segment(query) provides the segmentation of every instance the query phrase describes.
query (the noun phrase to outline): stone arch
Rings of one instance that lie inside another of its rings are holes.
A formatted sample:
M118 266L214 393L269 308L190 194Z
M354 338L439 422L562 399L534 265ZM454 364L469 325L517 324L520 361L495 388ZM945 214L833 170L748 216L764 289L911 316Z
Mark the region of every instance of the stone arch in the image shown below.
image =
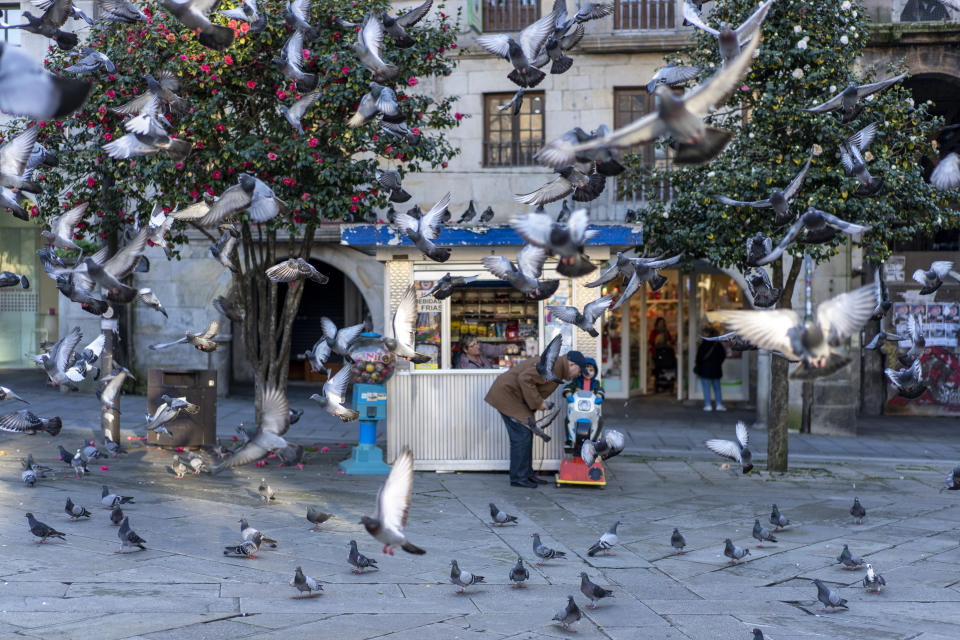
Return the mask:
M313 246L310 257L311 260L319 261L338 269L357 289L362 295L373 321L375 332L383 333L384 304L383 281L384 266L373 257L348 248L331 245Z

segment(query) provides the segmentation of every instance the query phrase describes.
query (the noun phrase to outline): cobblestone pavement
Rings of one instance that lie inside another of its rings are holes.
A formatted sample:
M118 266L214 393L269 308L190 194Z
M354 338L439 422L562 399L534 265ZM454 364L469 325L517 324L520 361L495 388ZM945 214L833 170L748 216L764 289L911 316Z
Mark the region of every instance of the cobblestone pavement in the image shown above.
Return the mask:
M0 637L57 639L174 638L366 638L417 639L569 637L550 620L571 593L583 608L578 576L581 571L616 594L576 625L579 638L751 638L750 629L760 627L767 638L954 639L960 618L960 492L937 492L952 463L899 463L880 460L802 462L782 476L762 472L745 477L721 468L719 459L650 458L626 454L609 462L607 489L541 487L535 490L510 488L504 473L417 474L407 534L428 554L385 556L357 523L361 515L371 513L381 478L338 475L334 464L344 450L314 454L302 470L269 466L177 480L165 467L171 456L154 449L138 449L77 481L55 457L57 439L41 435L5 438L0 459L0 530L4 559L0 575ZM119 542L99 499L101 483L137 501L125 509L135 531L147 540L147 551L118 556ZM240 516L280 542L277 550L262 550L255 559L225 558L222 547L237 542ZM859 584L865 572L844 570L834 561L844 543L875 566L889 584L880 595L867 594ZM774 501L795 524L777 535L780 542L759 550L749 534L755 517L765 522ZM18 456L29 450L58 474L30 489L19 482ZM849 601L849 611L821 614L811 578L820 578ZM297 565L324 584L323 595L299 601L288 584ZM589 558L585 550L618 518L621 539L614 556ZM460 596L447 580L451 558L487 579ZM66 540L35 545L26 525L26 510L66 534ZM349 540L357 539L362 552L379 560L380 570L354 576L346 562ZM568 557L541 567L533 564L530 535L535 532ZM506 577L519 554L526 560L532 574L528 589L513 591ZM304 512L310 503L337 514L318 532L309 531ZM729 566L721 550L726 536L752 552L740 566ZM517 527L488 526L490 501L519 518ZM93 512L90 521L71 522L62 510L67 495ZM276 504L261 504L255 489L262 476L279 492ZM685 554L673 557L669 541L673 526L684 532L689 545ZM856 494L868 510L864 525L853 525L848 510Z

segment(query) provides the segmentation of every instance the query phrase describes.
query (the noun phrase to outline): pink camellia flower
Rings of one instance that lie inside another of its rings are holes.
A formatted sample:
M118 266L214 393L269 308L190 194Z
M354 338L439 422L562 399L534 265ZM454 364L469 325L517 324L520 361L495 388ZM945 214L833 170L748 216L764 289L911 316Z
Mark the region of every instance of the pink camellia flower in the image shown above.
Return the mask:
M741 91L745 92L750 90L749 89L748 85L744 84L743 86L742 84Z
M252 80L248 80L250 81L247 81L246 85L248 89L252 90L256 88L256 82Z
M272 161L274 161L277 159L278 155L272 152L269 152L267 155L268 159Z
M249 32L250 26L248 23L245 22L241 24L239 28L241 32L245 34Z
M176 449L177 452L185 452L185 451L184 447L180 446L176 447Z
M214 180L218 180L221 179L222 175L221 170L217 169L213 171L211 175Z
M323 446L320 450L321 453L328 453L330 452L330 448L327 446Z
M282 89L278 89L276 92L277 98L282 100L286 98L287 96L286 92Z
M301 470L305 467L304 466L301 462L301 464L297 464L295 467L296 469Z
M305 193L302 194L301 199L304 201L308 200L308 199L310 196L310 194L305 192Z
M30 215L33 217L38 217L39 213L38 207L34 205L34 206L31 207L30 211Z
M415 86L419 83L416 77L410 77L408 80L408 85L411 86Z
M281 182L285 186L292 186L296 183L295 179L294 179L290 177L284 177Z
M96 183L95 179L91 176L87 178L87 184L89 188L93 188L94 187Z
M107 142L111 141L113 137L111 133L107 132L108 133L104 133L103 137Z
M351 205L350 206L350 211L353 212L357 211L358 209L357 205L353 204Z
M418 136L421 132L419 128L415 127L411 129L411 132L414 134L418 134Z
M353 197L352 195L351 201L355 204L359 202L359 196L355 195Z
M345 443L338 443L338 447L343 448L347 448L349 445Z
M317 138L313 137L311 137L308 141L308 146L312 148L314 148L318 146L318 142Z
M270 453L267 457L272 459L277 457L275 453L271 454Z
M191 190L190 195L191 198L195 200L197 199L199 195L198 191L194 189L195 190Z
M238 441L239 438L236 436L231 436L233 442L234 440L234 442Z
M347 75L349 72L350 71L350 67L348 66L344 66L342 69L342 73L343 75Z
M462 120L463 116L463 114L456 112L454 115L454 117L458 122Z
M204 73L209 74L211 70L210 66L207 64L202 64L200 68Z
M109 467L107 465L103 465L100 467L100 471L109 471Z
M232 57L233 56L227 55L223 58L224 63L229 66L233 64L234 61Z
M183 166L183 162L180 162L175 165L176 170L177 169L182 169L184 165Z

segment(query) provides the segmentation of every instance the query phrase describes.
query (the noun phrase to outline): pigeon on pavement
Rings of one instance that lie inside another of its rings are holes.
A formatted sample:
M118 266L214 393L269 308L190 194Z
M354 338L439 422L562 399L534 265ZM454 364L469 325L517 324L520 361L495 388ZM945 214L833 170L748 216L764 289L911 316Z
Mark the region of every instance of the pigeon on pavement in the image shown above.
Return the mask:
M534 554L542 561L537 561L538 566L543 564L542 560L564 559L567 556L565 552L556 550L543 545L540 539L539 533L534 533L530 536L533 538L533 548Z
M530 579L529 570L524 566L522 558L518 557L517 564L510 570L509 577L510 581L513 582L512 588L525 588L524 582Z
M333 517L333 513L326 513L321 511L315 507L309 506L307 510L306 519L315 525L311 530L320 531L320 525Z
M44 542L49 538L59 538L65 541L65 534L56 530L48 525L35 519L34 514L29 512L25 514L28 521L31 534L41 539L36 543L40 544Z
M755 519L755 523L752 532L752 536L759 541L757 548L763 548L762 542L767 541L774 543L777 543L777 538L771 534L768 530L761 525L759 519Z
M617 533L617 528L620 523L619 519L612 524L612 527L601 535L597 542L590 547L587 552L588 556L592 557L602 552L602 555L610 555L609 550L615 546L619 540Z
M64 510L71 519L71 520L75 521L81 518L90 518L92 514L87 509L80 505L73 503L70 497L67 497Z
M261 478L261 480L257 490L260 497L263 502L268 503L276 499L276 490L271 487L266 481L265 478Z
M733 544L731 540L728 537L724 542L725 546L723 552L726 557L730 558L730 564L739 564L737 563L751 553L748 549L739 547Z
M240 521L241 540L246 541L259 534L261 537L261 544L266 545L271 548L277 548L277 540L264 536L260 531L255 528L250 526L248 522L245 518L241 518Z
M393 555L393 549L398 546L408 553L421 555L427 552L408 541L404 533L411 500L413 484L413 453L408 447L404 447L394 462L386 480L378 494L376 512L374 517L363 516L360 522L371 536L383 543L383 552Z
M687 544L685 537L679 532L678 528L674 528L673 532L671 536L671 546L676 550L675 553L678 554L682 554L684 548Z
M580 620L583 615L574 600L574 596L569 595L567 604L564 609L560 610L551 620L560 622L563 629L570 631L570 626Z
M122 510L119 506L113 508L110 515L110 519L114 527L115 526L119 526L125 517Z
M301 567L297 566L295 570L295 574L294 578L289 584L297 589L299 593L295 598L301 598L306 591L308 597L312 597L316 593L323 590L322 585L316 580L304 574Z
M854 518L856 524L862 524L862 521L866 514L866 510L865 509L860 502L858 497L854 497L854 502L850 509L850 513Z
M810 108L803 110L812 113L826 113L836 110L841 110L841 123L847 123L857 118L863 110L863 106L859 104L860 100L867 97L903 80L909 74L905 73L882 81L861 85L857 85L852 82L838 94L825 101Z
M777 504L773 504L770 516L769 517L769 522L775 527L773 531L779 531L790 524L790 520L785 517L780 511Z
M450 582L458 586L457 594L464 594L466 587L476 584L484 582L485 580L484 576L476 575L464 570L460 569L456 560L451 560L451 565Z
M376 559L369 558L359 553L356 541L352 539L349 544L350 550L348 557L348 563L355 567L352 572L356 574L361 574L367 568L379 569Z
M122 522L118 531L118 537L121 542L121 548L116 553L122 554L138 551L146 550L145 541L130 528L129 517L125 517Z
M738 421L736 428L736 440L709 439L704 443L709 449L718 455L733 460L741 465L743 474L749 473L753 468L752 457L752 453L748 447L749 436L746 424L742 421Z
M871 591L878 594L886 583L884 578L874 570L871 564L866 563L867 572L862 582L863 586L867 591Z
M597 602L602 599L608 597L613 597L613 591L601 587L593 583L589 578L587 572L580 572L581 581L580 590L590 601L588 608L593 609L597 609Z
M223 555L233 557L256 558L256 553L259 551L262 539L261 534L257 533L251 539L243 541L240 544L227 546L224 548Z
M947 490L955 491L956 490L960 490L960 465L957 465L947 474L945 484L940 490L940 492Z
M836 558L837 562L841 563L845 569L857 569L862 567L865 565L865 561L861 558L852 554L849 549L847 544L844 544L841 554Z
M510 515L498 509L494 503L489 503L490 514L492 521L495 526L502 526L506 524L516 524L518 521L518 517Z
M110 492L107 485L102 485L101 502L104 507L112 509L121 504L134 504L134 498L130 496L123 496L116 494Z
M839 608L848 609L847 604L847 600L840 597L838 593L832 590L821 582L819 579L814 579L813 582L817 586L818 592L817 599L824 605L823 612L828 612L826 608L830 607L830 612L834 612Z

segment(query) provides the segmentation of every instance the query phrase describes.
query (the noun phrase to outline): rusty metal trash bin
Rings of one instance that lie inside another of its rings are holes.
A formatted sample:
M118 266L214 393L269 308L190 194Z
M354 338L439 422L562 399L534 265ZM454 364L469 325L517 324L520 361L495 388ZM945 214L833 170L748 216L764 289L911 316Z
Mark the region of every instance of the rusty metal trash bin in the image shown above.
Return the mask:
M148 373L147 390L148 411L152 416L161 403L160 397L165 394L172 397L185 397L190 402L198 405L201 409L194 416L183 410L176 419L166 425L171 435L159 434L151 430L147 431L148 444L174 448L179 447L196 448L216 445L217 370L184 370L150 369Z

